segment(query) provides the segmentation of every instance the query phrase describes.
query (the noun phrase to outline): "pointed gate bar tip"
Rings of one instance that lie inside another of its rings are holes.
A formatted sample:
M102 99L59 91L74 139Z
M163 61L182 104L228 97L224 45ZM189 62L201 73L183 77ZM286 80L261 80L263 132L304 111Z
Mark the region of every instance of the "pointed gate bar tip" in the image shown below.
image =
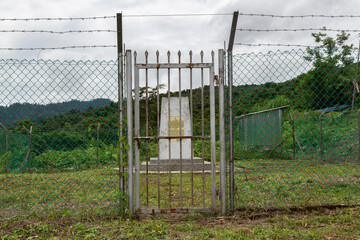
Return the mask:
M148 56L149 54L147 50L145 52L145 61L147 65L148 63Z
M137 53L138 52L134 51L134 62L136 65L137 61Z

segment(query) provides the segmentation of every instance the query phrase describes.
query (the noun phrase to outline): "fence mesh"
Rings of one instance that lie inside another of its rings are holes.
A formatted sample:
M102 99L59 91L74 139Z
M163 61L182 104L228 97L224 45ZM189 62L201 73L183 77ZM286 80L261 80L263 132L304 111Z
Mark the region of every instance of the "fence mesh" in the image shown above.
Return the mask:
M233 55L233 125L235 199L235 208L251 207L258 208L345 204L358 204L360 199L359 125L359 111L358 68L356 63L357 49L345 54L346 58L336 58L331 54L318 55L319 59L309 57L309 49L301 50L282 51Z
M58 214L62 215L75 214L118 214L121 191L119 191L119 162L118 158L119 146L118 73L118 61L88 61L0 60L0 121L1 125L0 138L0 216L5 217L23 214Z

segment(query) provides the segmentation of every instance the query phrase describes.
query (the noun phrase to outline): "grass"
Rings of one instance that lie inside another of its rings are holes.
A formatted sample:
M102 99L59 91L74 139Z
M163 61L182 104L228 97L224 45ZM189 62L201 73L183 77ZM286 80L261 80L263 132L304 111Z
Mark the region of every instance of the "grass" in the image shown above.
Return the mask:
M360 201L360 165L354 162L336 163L321 163L317 161L309 160L289 160L267 159L262 159L258 160L244 160L236 162L235 180L236 192L235 205L238 207L256 207L260 208L273 207L308 206L330 204L358 204Z
M117 172L110 168L90 170L47 174L46 173L4 174L0 175L0 217L6 217L15 216L21 214L45 214L56 211L60 214L77 213L93 213L110 214L117 211L119 195L118 191L119 183Z
M131 220L125 219L97 217L89 218L75 218L70 216L58 218L43 218L26 216L0 219L0 239L126 239L360 239L360 207L328 209L322 208L310 211L305 210L292 212L287 211L263 212L236 212L232 215L223 217L209 214L178 214L144 215L137 219Z
M308 206L350 204L358 204L360 200L360 165L354 162L338 163L322 163L314 161L299 160L258 159L256 160L236 160L235 179L235 207L264 209L274 207L288 208L294 206ZM103 168L98 169L57 173L0 174L0 217L9 217L24 214L45 214L56 211L60 214L91 215L117 215L119 208L119 181L118 172L112 168ZM171 208L209 208L211 204L211 180L209 172L204 174L198 173L183 173L181 179L179 173L172 173L170 178L168 173L156 174L140 174L140 208L169 208L171 199ZM217 174L217 189L219 189L219 174ZM216 203L219 207L219 199ZM160 199L157 197L160 192Z
M205 208L209 208L211 205L211 178L210 173L194 173L193 176L189 173L183 173L180 178L180 173L172 173L170 179L168 173L161 173L159 176L159 186L158 183L158 174L152 173L147 176L144 174L140 174L140 183L141 187L140 192L140 206L143 208L170 208L169 200L171 197L171 207L184 207ZM158 190L158 186L160 191L160 201L159 203ZM219 185L219 176L217 176L217 185ZM146 186L148 181L148 187ZM147 201L147 195L149 196ZM171 193L170 190L170 185L171 187Z
M40 214L44 215L56 211L60 214L74 214L87 215L91 214L100 215L117 215L119 203L119 181L118 172L112 168L56 173L48 173L0 174L0 217L9 217L24 214ZM192 175L189 173L182 173L182 189L180 186L180 174L172 173L170 180L168 173L159 174L160 204L160 208L169 208L169 198L171 198L171 207L187 207L202 208L210 206L210 196L211 192L210 185L210 173ZM157 174L149 174L147 178L145 174L141 174L140 183L140 198L141 208L158 208L158 201ZM184 196L181 199L181 188ZM193 178L193 186L191 186L191 178ZM171 194L168 193L171 185ZM147 202L147 192L149 197Z
M58 173L13 173L0 175L0 239L153 239L360 239L360 207L330 209L322 208L312 210L307 206L324 205L358 204L360 200L360 165L355 162L331 163L303 160L257 159L258 160L236 160L235 182L236 188L235 205L238 210L234 215L222 217L208 213L188 214L141 215L138 219L129 220L118 218L119 180L117 171L112 168L106 168ZM210 174L198 174L182 173L182 207L210 207ZM160 197L160 208L168 208L170 196L173 207L181 207L180 174L171 173L171 185L168 173L159 174ZM140 183L140 208L158 208L158 174L141 174ZM280 207L278 211L268 210L272 207ZM301 211L294 211L292 206L298 206ZM191 181L192 176L194 181L192 188ZM217 177L217 189L219 183Z

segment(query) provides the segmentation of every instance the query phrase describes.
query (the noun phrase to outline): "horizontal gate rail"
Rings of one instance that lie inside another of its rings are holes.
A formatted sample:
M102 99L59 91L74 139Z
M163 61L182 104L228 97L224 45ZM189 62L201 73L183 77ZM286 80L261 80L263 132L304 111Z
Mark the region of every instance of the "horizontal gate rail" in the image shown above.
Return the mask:
M209 139L212 137L210 136L150 136L146 137L133 137L134 140L150 140L167 139Z
M135 64L135 67L139 69L160 69L177 68L212 68L214 64L210 63L164 63L162 64Z

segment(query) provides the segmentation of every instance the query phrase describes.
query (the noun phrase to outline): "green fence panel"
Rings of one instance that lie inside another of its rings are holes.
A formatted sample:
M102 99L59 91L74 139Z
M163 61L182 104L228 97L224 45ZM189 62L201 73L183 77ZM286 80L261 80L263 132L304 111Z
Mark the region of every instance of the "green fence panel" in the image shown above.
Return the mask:
M0 60L0 121L2 125L0 135L0 217L8 217L20 215L49 215L53 214L60 215L101 215L118 216L120 209L120 199L124 199L124 192L120 189L119 166L119 129L118 82L118 61L85 61L13 60Z
M360 176L358 111L360 101L357 85L359 79L356 60L358 49L352 49L346 59L332 58L319 62L309 58L309 50L280 51L263 53L233 54L233 125L235 173L235 208L257 208L330 205L347 204L360 204ZM271 111L284 106L288 107L278 111ZM226 133L230 134L228 127Z

